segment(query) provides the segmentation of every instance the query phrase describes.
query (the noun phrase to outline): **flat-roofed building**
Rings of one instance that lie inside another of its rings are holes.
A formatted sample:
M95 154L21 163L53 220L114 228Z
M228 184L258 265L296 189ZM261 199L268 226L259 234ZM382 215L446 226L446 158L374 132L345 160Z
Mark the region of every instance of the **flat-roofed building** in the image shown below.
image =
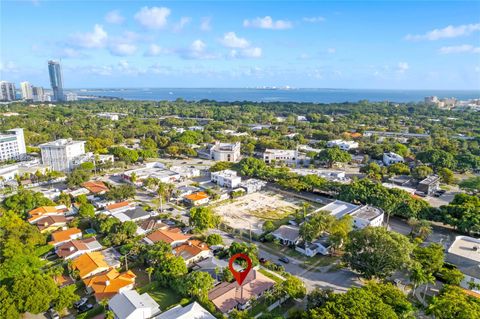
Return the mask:
M290 150L270 149L266 149L264 153L263 154L263 159L265 163L270 164L274 163L277 164L284 164L288 166L296 165L298 160L298 154L297 150Z
M232 170L224 170L211 173L211 181L217 184L222 187L232 188L236 188L241 182L241 177L237 176L237 172Z
M417 187L417 192L420 195L428 196L439 190L440 186L440 177L437 175L430 175L419 183Z
M454 241L448 249L446 256L446 261L456 266L465 276L460 285L464 288L472 290L480 294L480 239L467 236L457 236ZM472 289L475 284L477 286Z
M55 141L46 143L39 145L41 151L42 159L42 163L51 166L53 170L57 171L68 172L74 169L75 165L75 158L84 154L85 154L85 141L75 141L71 139L60 139Z
M327 142L327 147L331 148L332 147L337 147L341 149L342 150L347 151L349 150L358 148L359 146L358 142L353 141L349 141L338 139L336 140L332 140Z
M360 229L368 226L377 227L382 225L384 217L384 212L380 209L369 205L361 206L338 200L333 201L335 202L330 203L323 207L317 210L316 212L322 211L326 211L338 219L350 214L353 218L353 227Z
M26 149L24 137L24 133L23 128L15 128L6 131L0 134L0 161L15 160L20 160L26 158Z

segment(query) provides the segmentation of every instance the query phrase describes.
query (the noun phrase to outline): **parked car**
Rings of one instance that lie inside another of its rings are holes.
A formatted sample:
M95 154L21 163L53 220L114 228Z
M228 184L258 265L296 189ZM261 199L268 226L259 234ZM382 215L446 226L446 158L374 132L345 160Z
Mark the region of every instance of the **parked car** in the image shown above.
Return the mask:
M87 304L83 304L82 306L78 307L78 313L82 313L88 311L93 308L93 305L89 303L85 303Z
M290 261L287 257L283 256L284 257L279 258L279 261L281 261L288 264Z
M54 308L50 308L47 312L49 318L52 319L60 319L60 317L58 313Z
M268 260L265 258L260 258L259 261L261 264L265 264Z
M74 307L77 308L78 308L83 305L87 303L88 302L88 298L86 297L84 297L82 298L78 301L74 303Z

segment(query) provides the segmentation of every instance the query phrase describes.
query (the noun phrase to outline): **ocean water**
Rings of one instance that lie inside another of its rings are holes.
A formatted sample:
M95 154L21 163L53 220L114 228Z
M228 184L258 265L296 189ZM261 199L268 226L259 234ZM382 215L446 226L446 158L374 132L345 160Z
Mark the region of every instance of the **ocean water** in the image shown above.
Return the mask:
M127 100L153 100L157 101L164 100L173 101L179 98L190 101L198 101L204 99L229 102L242 101L269 102L303 102L326 103L356 102L360 100L397 102L416 102L423 101L425 96L438 96L439 98L454 97L460 100L464 100L480 98L480 91L463 91L415 90L383 90L339 89L280 89L218 88L138 88L127 89L82 89L74 90L78 95L89 96L100 96L121 98Z

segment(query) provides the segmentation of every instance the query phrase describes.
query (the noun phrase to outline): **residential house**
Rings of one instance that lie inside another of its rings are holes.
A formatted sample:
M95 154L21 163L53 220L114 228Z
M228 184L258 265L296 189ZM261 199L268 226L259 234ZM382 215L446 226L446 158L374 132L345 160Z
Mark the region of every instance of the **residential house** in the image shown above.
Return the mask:
M120 273L115 269L110 269L103 272L94 275L83 280L86 287L87 293L93 293L97 302L98 302L104 299L109 299L115 295L129 290L133 289L135 282L136 275L130 270L122 273Z
M90 238L80 239L65 242L57 246L55 251L57 255L65 260L73 259L83 254L100 250L104 247L97 241L95 237L88 237Z
M104 256L101 252L95 251L97 252L92 252L84 254L73 260L72 265L72 269L78 272L80 278L84 279L107 270L111 268L110 267L105 260Z
M211 277L215 279L215 284L219 283L223 277L223 270L229 267L228 261L222 260L217 258L213 256L214 257L209 257L203 260L196 262L192 269L196 271L206 272L209 273ZM242 268L240 265L234 264L233 265L235 269L240 271Z
M209 202L209 196L204 192L195 192L197 193L193 193L184 197L184 199L187 203L188 204L192 206L198 206L206 204Z
M341 150L348 151L352 149L355 149L359 147L359 142L340 140L342 139L338 139L336 140L332 140L327 142L327 147L331 148L333 147L337 147L341 149Z
M457 236L454 241L448 249L446 256L446 261L455 265L464 274L464 278L461 283L460 286L466 289L472 290L477 293L480 293L480 239L467 236ZM471 287L471 285L478 285L475 287Z
M246 310L250 305L251 300L259 299L266 291L272 289L276 282L254 269L251 269L240 287L237 282L229 283L231 282L224 282L218 285L211 290L208 295L209 300L212 301L218 310L225 314L230 313L233 309Z
M142 207L136 207L132 209L131 209L121 212L113 214L114 217L118 218L121 222L130 221L138 221L147 219L151 217L150 213L145 211Z
M226 169L228 170L224 170L211 173L211 181L217 184L222 187L232 188L236 188L241 182L241 177L237 176L237 172L232 170Z
M53 246L56 247L66 242L68 242L73 240L82 238L82 231L79 229L75 227L71 228L64 228L60 230L56 231L51 234L51 238L52 240L48 243Z
M182 234L180 229L176 228L169 229L159 229L150 234L143 239L148 244L153 244L157 242L162 241L170 244L173 248L186 242L191 236Z
M186 306L178 305L166 311L155 317L155 319L216 319L213 315L196 302L194 302Z
M286 245L295 245L299 242L300 238L299 231L299 227L294 226L290 225L283 225L271 233L275 238L279 240L281 244Z
M128 201L124 201L122 202L114 203L106 206L105 209L105 213L109 214L107 215L112 215L126 211L131 209L135 206L131 205Z
M69 211L67 207L64 205L60 205L56 206L42 206L32 210L28 212L29 217L28 220L29 223L34 224L39 220L44 217L47 216L65 216L65 214Z
M108 187L101 181L87 181L89 182L82 183L81 186L85 188L91 193L95 195L102 195L109 191Z
M188 240L188 241L178 246L173 249L175 255L180 256L184 259L186 264L188 267L193 266L194 263L207 258L213 257L213 253L209 248L207 244L198 240Z
M418 184L416 194L427 196L431 195L440 189L440 177L437 175L431 175L424 179Z
M113 313L115 319L142 319L153 318L156 314L160 313L160 307L148 293L140 294L134 290L127 290L119 293L109 300L108 304L109 308Z
M183 197L191 194L200 191L200 188L193 186L181 186L177 188L176 189L175 193L179 198L183 198Z
M402 163L404 162L404 158L401 156L393 152L387 152L383 154L383 163L387 166L389 166L393 164Z
M143 235L151 232L158 229L162 229L165 230L169 228L170 227L159 220L151 217L150 218L141 220L137 223L137 229L136 231L137 235Z
M55 231L59 229L67 226L67 220L64 214L60 214L56 215L45 215L38 218L36 218L34 222L29 222L33 225L37 226L37 227L41 233L47 233Z
M309 257L313 257L317 254L327 255L330 253L330 249L331 245L328 236L324 236L316 240L311 243L307 243L303 242L303 241L296 245L295 250Z

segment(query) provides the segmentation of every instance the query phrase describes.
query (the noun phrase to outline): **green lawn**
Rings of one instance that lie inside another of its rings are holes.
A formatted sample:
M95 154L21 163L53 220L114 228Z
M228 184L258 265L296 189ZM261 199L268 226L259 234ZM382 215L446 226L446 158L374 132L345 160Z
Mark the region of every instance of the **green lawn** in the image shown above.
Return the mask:
M267 277L273 280L277 283L281 283L282 281L283 280L279 278L279 277L272 274L264 269L260 268L258 271Z
M150 283L152 284L148 284L136 290L141 294L146 292L159 304L162 311L168 308L173 305L177 304L181 301L182 297L172 290L172 289L159 286L159 284L155 282Z

